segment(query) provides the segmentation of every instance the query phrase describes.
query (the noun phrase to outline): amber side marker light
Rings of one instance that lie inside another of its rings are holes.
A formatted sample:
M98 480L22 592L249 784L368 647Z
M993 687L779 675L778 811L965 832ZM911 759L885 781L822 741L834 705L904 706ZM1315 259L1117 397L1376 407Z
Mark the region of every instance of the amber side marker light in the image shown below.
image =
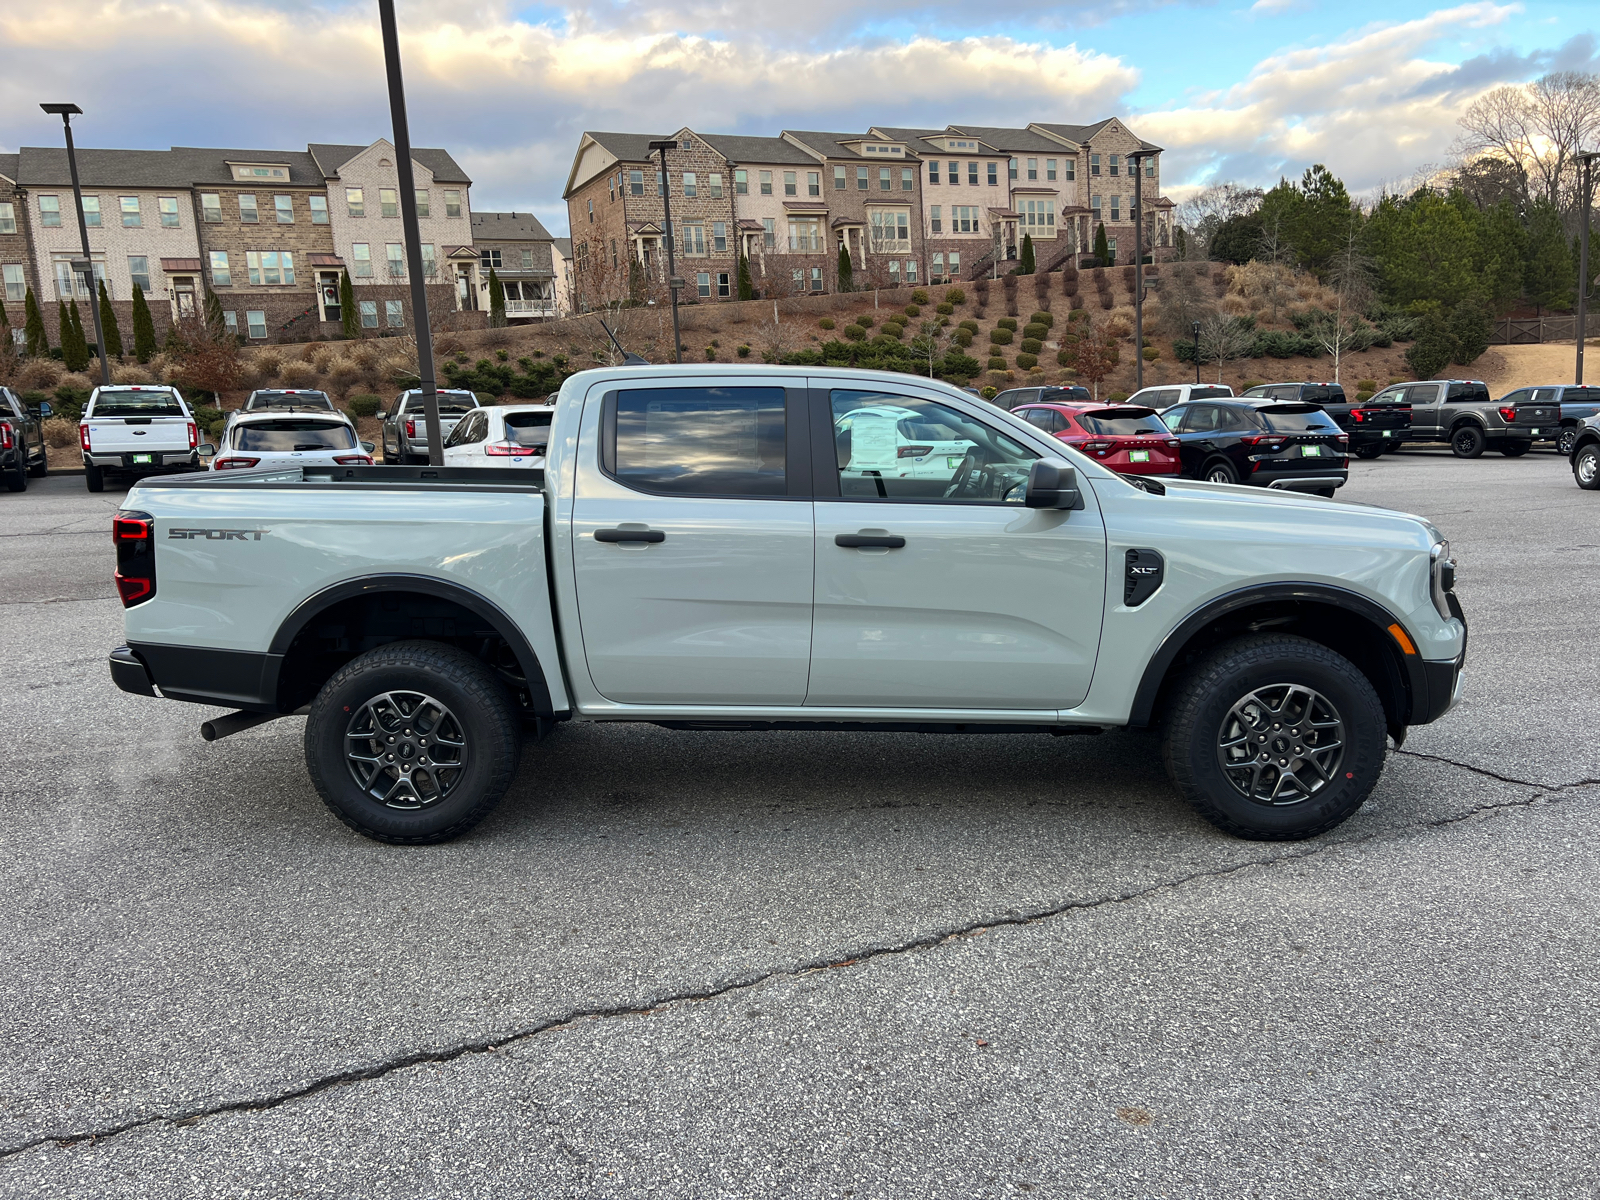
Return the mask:
M1415 645L1400 625L1396 623L1390 625L1387 630L1407 656L1417 656L1417 651Z

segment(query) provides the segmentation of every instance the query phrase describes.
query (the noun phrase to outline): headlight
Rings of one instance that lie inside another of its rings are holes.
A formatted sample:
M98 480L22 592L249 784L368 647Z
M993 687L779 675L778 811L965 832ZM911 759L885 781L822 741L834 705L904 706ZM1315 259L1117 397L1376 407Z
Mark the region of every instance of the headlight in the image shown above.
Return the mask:
M1447 541L1440 541L1431 548L1430 587L1432 600L1441 617L1448 620L1452 616L1447 597L1454 590L1456 564Z

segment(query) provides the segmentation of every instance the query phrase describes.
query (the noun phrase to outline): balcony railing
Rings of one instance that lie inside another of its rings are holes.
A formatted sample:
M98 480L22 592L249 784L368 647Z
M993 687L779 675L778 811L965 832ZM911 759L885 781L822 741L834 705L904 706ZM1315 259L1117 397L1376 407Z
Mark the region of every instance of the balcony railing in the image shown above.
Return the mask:
M554 300L524 300L506 299L505 304L505 315L509 317L552 317L556 315L556 305Z

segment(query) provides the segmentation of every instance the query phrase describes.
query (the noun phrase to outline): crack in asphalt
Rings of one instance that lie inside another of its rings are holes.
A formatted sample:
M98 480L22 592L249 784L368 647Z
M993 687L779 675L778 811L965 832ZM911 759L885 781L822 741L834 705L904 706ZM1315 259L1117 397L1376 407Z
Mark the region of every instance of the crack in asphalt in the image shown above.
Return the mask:
M192 1127L209 1117L231 1113L266 1111L337 1087L378 1079L414 1066L449 1063L464 1056L496 1052L581 1021L652 1015L675 1005L708 1001L759 986L770 981L853 967L878 958L929 950L995 929L1037 923L1067 914L1138 901L1201 881L1222 879L1251 870L1318 857L1329 852L1451 826L1487 814L1524 809L1582 787L1600 785L1600 780L1587 779L1560 785L1543 785L1501 776L1486 769L1434 755L1402 750L1394 752L1483 775L1504 783L1533 789L1532 794L1515 800L1478 804L1456 815L1422 821L1168 879L1136 890L1024 912L1012 909L958 927L923 934L892 945L871 947L840 959L823 959L759 972L696 991L675 992L640 1003L579 1009L506 1033L466 1041L438 1049L414 1051L352 1069L329 1074L267 1096L234 1100L178 1112L138 1118L92 1130L44 1135L0 1149L0 1162L51 1143L63 1149L86 1141L92 1144L138 1129L165 1124L181 1128Z

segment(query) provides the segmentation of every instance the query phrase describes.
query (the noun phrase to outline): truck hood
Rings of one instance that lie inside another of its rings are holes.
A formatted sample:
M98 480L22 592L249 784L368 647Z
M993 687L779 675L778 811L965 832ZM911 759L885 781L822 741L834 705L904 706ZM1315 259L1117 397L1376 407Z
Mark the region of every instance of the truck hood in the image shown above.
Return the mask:
M1239 484L1224 484L1188 479L1161 478L1161 482L1172 492L1195 498L1207 498L1236 510L1238 520L1248 521L1252 512L1263 515L1268 510L1281 515L1284 509L1298 509L1325 515L1332 506L1343 514L1341 521L1355 527L1364 526L1392 530L1397 527L1420 528L1427 536L1429 546L1444 539L1437 527L1424 517L1360 502L1340 502L1304 493Z

